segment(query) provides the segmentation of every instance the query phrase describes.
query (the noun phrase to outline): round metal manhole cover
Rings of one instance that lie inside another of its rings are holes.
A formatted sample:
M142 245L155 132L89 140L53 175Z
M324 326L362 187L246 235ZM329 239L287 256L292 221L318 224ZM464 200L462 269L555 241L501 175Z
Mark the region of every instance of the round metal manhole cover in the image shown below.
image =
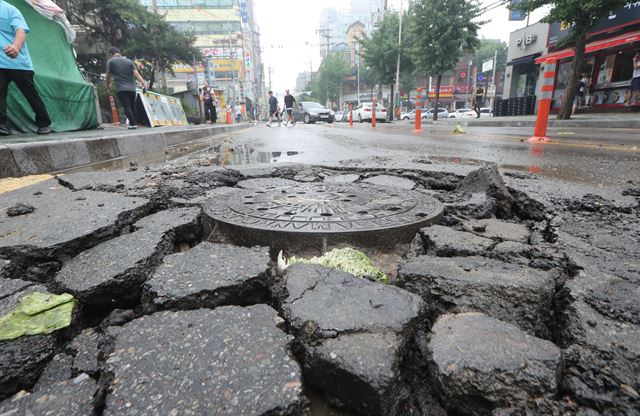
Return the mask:
M307 239L317 236L329 237L334 241L345 241L375 246L411 241L419 228L438 222L443 212L443 205L436 199L418 192L379 187L366 184L301 184L294 186L242 190L211 201L205 205L205 214L215 225L219 231L225 232L230 239L242 244L271 244L290 245L296 238L303 243Z

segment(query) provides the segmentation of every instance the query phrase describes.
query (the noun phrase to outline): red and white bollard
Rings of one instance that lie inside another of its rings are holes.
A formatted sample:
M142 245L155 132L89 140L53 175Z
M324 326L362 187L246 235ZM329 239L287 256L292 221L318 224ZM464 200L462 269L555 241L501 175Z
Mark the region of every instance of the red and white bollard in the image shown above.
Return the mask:
M349 125L351 129L353 126L353 109L351 104L349 104Z
M547 136L548 119L550 113L553 96L557 62L555 58L551 58L546 61L542 82L537 115L534 131L534 135L527 140L530 142L549 142L550 140Z
M118 126L120 124L119 121L119 117L117 111L117 109L114 97L113 96L109 96L109 98L112 114L114 122L114 126Z
M372 118L371 125L372 123L372 128L375 128L376 126L376 115L377 99L375 98L373 98L372 103Z
M415 124L414 133L419 133L423 130L421 129L422 97L422 88L418 88L417 91L418 95L417 96L416 103L415 120Z

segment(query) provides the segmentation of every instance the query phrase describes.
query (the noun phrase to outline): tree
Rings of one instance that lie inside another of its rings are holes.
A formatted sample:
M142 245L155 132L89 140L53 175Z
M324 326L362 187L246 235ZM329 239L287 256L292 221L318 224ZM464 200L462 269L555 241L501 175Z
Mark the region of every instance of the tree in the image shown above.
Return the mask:
M403 74L412 73L414 69L414 66L409 53L411 43L407 36L406 24L404 25L402 37L403 39L401 46L398 42L399 27L400 21L398 13L392 13L385 16L376 26L375 30L368 36L363 37L360 41L363 59L366 66L368 66L375 82L380 85L390 85L391 89L392 97L394 96L394 88L396 79L398 54L400 53L400 67ZM404 21L408 20L405 12ZM392 116L393 111L390 112Z
M85 69L100 73L104 71L105 51L109 46L118 46L124 54L141 62L143 74L153 80L156 71L170 72L172 64L179 62L191 63L194 57L200 57L199 51L194 46L195 36L178 32L165 21L164 17L150 12L137 0L69 0L69 15L74 24L81 26L86 33L88 42L103 53L79 55L78 60Z
M561 119L569 119L572 111L572 104L576 93L579 76L583 68L586 42L587 36L601 19L606 18L610 13L626 4L629 0L586 0L582 1L570 0L525 0L521 3L511 3L510 8L516 10L530 12L544 6L551 6L547 15L542 21L547 23L562 22L570 26L569 36L562 40L562 46L574 42L574 57L562 107L556 118Z
M479 16L479 8L476 2L465 0L416 0L409 9L410 17L410 22L409 32L413 39L412 55L416 66L428 74L436 76L436 88L435 109L439 107L439 92L443 73L454 69L461 56L467 53L472 53L479 44L477 33L482 23L474 20ZM434 111L434 120L437 120L437 111Z
M334 52L324 58L317 75L313 83L313 92L312 96L317 97L319 101L324 103L328 101L335 103L339 100L344 78L349 74L349 66L344 53Z

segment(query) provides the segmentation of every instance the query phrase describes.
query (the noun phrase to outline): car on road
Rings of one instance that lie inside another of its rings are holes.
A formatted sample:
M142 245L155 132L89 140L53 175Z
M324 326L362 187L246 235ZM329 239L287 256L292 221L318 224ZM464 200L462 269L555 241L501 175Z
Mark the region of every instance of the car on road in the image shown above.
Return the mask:
M371 102L365 102L357 106L353 111L353 115L354 121L361 123L365 121L372 121L373 105ZM386 122L387 116L387 111L385 107L378 103L376 106L376 121L382 123Z
M449 118L449 113L447 109L445 108L438 108L438 118ZM425 113L423 112L421 117L423 120L428 119L433 119L434 111L433 107Z
M449 114L449 118L475 118L477 115L475 111L471 109L465 108L461 109L458 109L450 113Z
M489 107L485 107L480 109L480 114L481 118L488 117L493 117L493 109Z
M324 121L328 123L333 123L335 120L335 114L333 111L317 102L304 101L299 104L297 109L294 109L294 119L297 121L302 121L306 124L312 124L318 121Z
M415 109L411 111L406 113L402 113L400 116L400 120L415 120L416 115L416 111Z

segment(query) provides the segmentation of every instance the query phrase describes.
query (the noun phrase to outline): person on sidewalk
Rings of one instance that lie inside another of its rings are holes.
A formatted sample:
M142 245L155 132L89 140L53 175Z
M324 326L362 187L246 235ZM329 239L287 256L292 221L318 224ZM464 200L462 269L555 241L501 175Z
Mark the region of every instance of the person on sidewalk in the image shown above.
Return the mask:
M240 123L241 122L242 114L242 107L239 101L237 101L234 107L234 110L236 123Z
M122 106L129 121L128 129L137 129L137 120L135 112L136 90L135 80L137 79L145 89L149 87L147 83L142 77L132 61L122 56L119 49L115 47L111 47L108 51L111 58L107 61L106 70L107 75L106 80L106 87L108 91L111 86L111 81L114 80L117 88L117 96Z
M285 126L286 126L290 123L291 125L295 125L295 120L293 116L293 112L294 106L296 102L295 98L290 94L289 90L285 90L286 94L284 98L285 109L287 114L287 119L285 122Z
M589 84L589 80L586 74L583 73L578 83L575 96L572 108L572 115L575 115L576 111L580 107L584 104L584 100L586 96L587 89Z
M269 114L268 118L267 127L271 127L271 124L274 116L277 118L278 122L278 127L280 127L281 123L280 115L279 114L278 101L276 97L274 96L272 91L268 91L269 97L268 101L269 105Z
M202 98L204 107L205 119L207 122L207 124L217 124L217 108L216 108L218 104L213 91L212 91L206 82L202 90Z
M480 118L481 114L481 109L483 101L484 95L484 89L480 86L476 89L474 99L474 106L473 108L477 115L476 118Z
M627 105L638 105L638 97L640 93L640 51L637 51L632 60L633 64L633 73L631 83L631 89L630 87L631 93Z
M45 135L51 133L51 120L45 105L40 96L34 84L34 72L26 41L29 28L24 18L18 9L5 1L0 0L0 37L4 54L0 54L0 136L10 135L7 112L7 95L9 84L13 82L28 101L35 114L35 122L38 128L36 134Z

